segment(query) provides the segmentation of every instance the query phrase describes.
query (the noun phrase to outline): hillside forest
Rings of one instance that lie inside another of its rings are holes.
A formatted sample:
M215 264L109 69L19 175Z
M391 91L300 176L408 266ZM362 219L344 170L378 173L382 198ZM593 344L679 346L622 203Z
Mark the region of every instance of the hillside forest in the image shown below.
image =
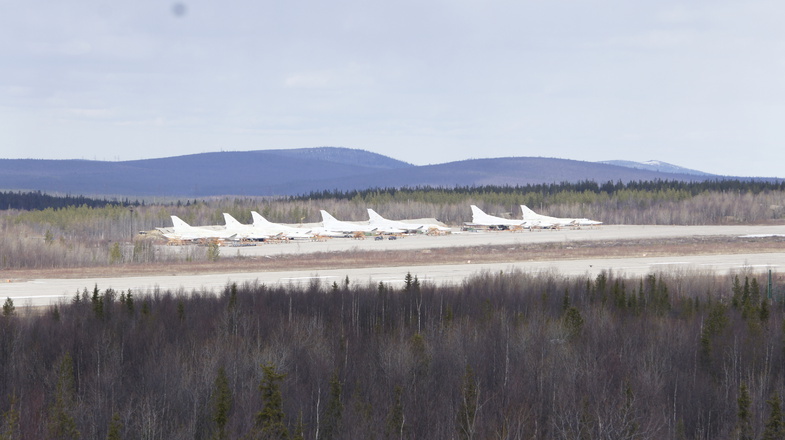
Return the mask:
M566 277L553 273L498 272L481 274L457 284L436 287L419 281L416 274L405 274L405 284L352 285L336 281L332 286L272 287L256 284L228 285L220 292L155 291L146 293L88 287L63 303L35 312L5 302L0 322L0 438L7 439L431 439L785 439L782 409L785 386L785 317L782 303L768 298L766 275L744 272L721 276L696 271L625 278L604 271L594 278Z
M559 217L585 217L611 224L701 225L779 223L785 219L785 184L730 181L686 183L657 181L632 183L537 185L522 187L502 187L382 189L353 192L321 192L305 196L280 198L226 197L201 200L156 201L98 200L67 196L57 197L39 193L0 193L0 269L77 267L156 263L171 261L207 261L210 257L208 248L190 247L179 252L161 252L154 239L138 234L159 227L171 227L170 215L176 215L192 225L222 225L224 211L244 223L252 223L250 211L256 210L272 222L296 224L321 222L319 210L323 208L341 220L367 221L367 207L390 219L435 218L456 228L472 219L469 205L476 204L490 214L520 218L520 205L524 204L541 213Z
M635 278L604 271L595 277L569 277L553 272L496 271L479 274L458 283L436 286L419 280L417 273L401 274L405 283L351 284L348 279L330 285L268 286L256 283L230 284L217 291L115 291L100 285L86 286L66 301L41 309L17 307L7 298L0 314L0 439L532 439L785 439L782 405L785 397L785 284L775 276L770 292L767 274L749 269L719 276L698 270L659 272ZM24 209L0 197L0 269L148 264L172 258L206 260L206 248L195 247L177 257L156 251L157 245L137 232L169 225L172 213L195 225L221 224L224 211L249 224L250 209L283 223L318 222L318 209L325 209L344 220L364 220L367 206L392 219L434 217L454 226L470 219L470 203L497 215L518 215L520 203L548 215L589 217L611 224L741 224L782 223L785 189L772 184L721 184L717 187L662 182L646 184L571 185L538 187L387 190L348 193L330 192L295 198L223 198L161 202L108 200L48 206L40 200Z

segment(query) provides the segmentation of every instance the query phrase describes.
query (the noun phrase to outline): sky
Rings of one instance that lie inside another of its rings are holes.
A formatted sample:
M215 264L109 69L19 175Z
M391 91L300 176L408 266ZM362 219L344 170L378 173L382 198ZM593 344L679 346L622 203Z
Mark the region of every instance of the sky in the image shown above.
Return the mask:
M756 0L723 1L459 0L442 1L298 0L287 1L249 0L116 1L104 0L0 0L0 158L130 160L209 152L333 146L363 149L419 165L485 157L532 156L585 160L656 160L723 175L785 177L785 2Z

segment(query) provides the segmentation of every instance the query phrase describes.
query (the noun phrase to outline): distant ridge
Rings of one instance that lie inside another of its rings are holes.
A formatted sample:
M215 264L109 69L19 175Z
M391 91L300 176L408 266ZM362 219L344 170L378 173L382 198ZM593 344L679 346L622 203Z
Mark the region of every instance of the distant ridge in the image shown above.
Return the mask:
M401 168L414 167L414 165L382 155L369 152L364 150L339 147L318 147L313 148L265 150L272 154L299 159L305 159L344 164L349 164L384 169L397 169Z
M651 160L643 162L639 162L622 160L611 160L607 161L601 161L601 163L625 167L674 174L684 174L702 176L718 176L709 173L682 167L665 162L655 160Z
M389 172L382 172L373 176L374 185L369 185L364 176L349 177L339 180L329 180L324 182L324 187L346 190L358 188L377 187L428 186L443 187L491 185L520 185L548 183L576 182L589 180L603 183L608 181L671 180L694 181L706 180L707 177L683 174L672 174L575 160L534 157L508 157L504 158L466 160L434 165L420 166Z
M442 187L491 185L518 185L588 181L605 182L610 181L671 180L694 181L723 178L705 173L671 172L611 164L538 157L516 157L466 160L426 166L417 166L379 154L357 149L328 147L288 150L267 150L201 153L174 157L116 162L77 160L0 159L0 190L33 190L91 196L168 197L202 197L228 195L248 196L300 195L326 190L346 190L376 188L429 186Z

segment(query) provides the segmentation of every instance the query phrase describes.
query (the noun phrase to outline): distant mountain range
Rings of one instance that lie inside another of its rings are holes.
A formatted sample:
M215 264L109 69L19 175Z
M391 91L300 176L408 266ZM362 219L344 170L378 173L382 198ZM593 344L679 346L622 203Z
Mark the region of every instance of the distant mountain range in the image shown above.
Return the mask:
M686 168L660 161L655 160L651 160L644 162L639 162L620 160L611 160L609 161L601 161L601 163L626 167L672 174L684 174L701 176L720 177L718 176L696 170Z
M79 160L0 159L0 190L39 190L45 192L97 196L131 196L202 197L224 195L296 195L325 190L348 190L386 187L508 185L572 182L589 180L603 183L608 181L669 180L691 181L724 178L663 163L615 161L600 163L561 159L533 157L516 157L467 160L434 165L417 166L382 155L358 149L322 147L304 149L206 153L164 158L115 162Z

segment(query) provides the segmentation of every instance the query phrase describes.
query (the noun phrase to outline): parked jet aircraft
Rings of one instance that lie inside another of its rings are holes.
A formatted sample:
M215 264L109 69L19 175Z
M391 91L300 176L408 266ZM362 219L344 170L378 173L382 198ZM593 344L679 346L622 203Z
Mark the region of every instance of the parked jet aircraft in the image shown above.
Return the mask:
M240 238L248 240L264 240L276 235L268 233L257 228L253 225L242 224L228 213L223 213L226 225L226 230L233 232Z
M520 228L528 228L532 225L525 220L507 219L487 214L475 205L471 205L472 215L472 223L483 226L493 227L501 229Z
M220 230L216 230L191 226L176 216L172 215L171 217L173 224L173 232L169 232L169 228L158 228L166 238L173 240L183 240L187 241L205 239L226 239L233 240L237 239L237 234L233 232L224 229Z
M290 239L308 239L313 238L315 234L311 229L294 227L270 222L257 212L252 210L253 226L259 231L273 235L281 235Z
M338 220L327 212L323 210L320 210L324 232L333 233L353 234L359 232L366 233L379 232L376 227L368 225L362 225Z
M426 232L433 229L445 232L450 230L450 228L431 223L432 224L424 223L413 223L385 219L369 207L367 210L370 218L369 224L381 229L390 228L397 229L411 233L414 232Z
M521 205L524 220L549 222L557 226L593 226L603 224L599 221L590 220L586 218L559 218L538 214L536 213L525 205Z

